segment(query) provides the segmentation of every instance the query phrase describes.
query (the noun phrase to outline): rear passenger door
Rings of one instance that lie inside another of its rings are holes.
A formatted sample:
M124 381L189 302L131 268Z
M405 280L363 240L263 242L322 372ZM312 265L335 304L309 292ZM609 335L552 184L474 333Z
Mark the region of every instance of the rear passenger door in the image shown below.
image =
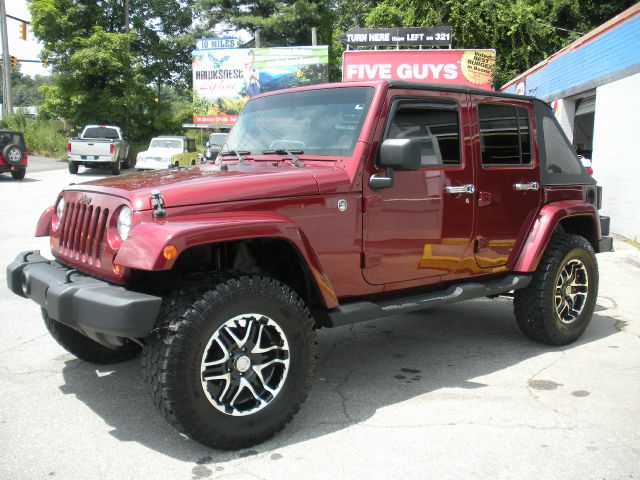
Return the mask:
M473 108L476 120L474 124L474 149L476 162L479 166L476 181L477 199L474 247L476 263L479 267L493 271L504 270L517 253L531 227L541 201L540 177L535 144L533 140L531 126L535 124L532 104L525 102L495 97L472 97Z

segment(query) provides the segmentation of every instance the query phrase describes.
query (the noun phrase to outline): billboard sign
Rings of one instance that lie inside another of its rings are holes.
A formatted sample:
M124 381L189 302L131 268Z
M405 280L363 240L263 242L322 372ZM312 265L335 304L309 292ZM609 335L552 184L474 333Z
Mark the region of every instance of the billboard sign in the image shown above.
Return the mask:
M434 27L387 28L364 29L360 28L352 28L340 39L350 47L365 46L447 46L451 45L452 31L451 27L443 26L438 26Z
M315 46L313 47L290 47L238 49L197 49L192 52L193 72L194 124L233 125L239 113L248 99L258 94L296 86L328 82L328 46Z
M495 50L483 49L479 50L361 50L345 51L343 55L342 77L343 81L396 80L467 86L488 90L492 90L492 70L495 63Z

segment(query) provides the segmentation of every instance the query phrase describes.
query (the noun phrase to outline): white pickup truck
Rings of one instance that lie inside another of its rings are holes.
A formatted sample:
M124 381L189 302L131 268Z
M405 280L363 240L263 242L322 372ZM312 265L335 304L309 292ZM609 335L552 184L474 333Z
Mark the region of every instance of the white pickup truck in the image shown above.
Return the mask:
M81 164L87 167L110 166L113 175L119 175L121 168L130 168L130 149L126 137L119 127L106 125L87 125L83 130L79 138L70 140L67 146L68 164L69 172L76 175Z

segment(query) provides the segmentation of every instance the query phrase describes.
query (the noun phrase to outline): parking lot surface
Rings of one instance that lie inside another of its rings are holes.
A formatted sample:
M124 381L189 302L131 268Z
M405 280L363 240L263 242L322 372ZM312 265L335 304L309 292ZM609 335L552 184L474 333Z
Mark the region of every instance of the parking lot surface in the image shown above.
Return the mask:
M48 239L32 237L38 217L65 184L98 178L104 171L85 171L74 177L64 169L29 173L22 183L0 177L0 324L4 330L0 347L0 479L218 479L323 479L332 478L407 479L418 478L619 479L640 478L640 250L616 238L615 252L599 255L601 279L597 311L586 333L576 344L559 348L532 343L517 331L510 298L482 299L337 329L319 331L319 370L305 405L289 426L272 440L248 450L224 452L206 448L178 434L155 410L142 383L138 360L106 367L92 365L68 355L46 332L36 304L11 294L6 288L4 267L22 250L38 248L49 257Z

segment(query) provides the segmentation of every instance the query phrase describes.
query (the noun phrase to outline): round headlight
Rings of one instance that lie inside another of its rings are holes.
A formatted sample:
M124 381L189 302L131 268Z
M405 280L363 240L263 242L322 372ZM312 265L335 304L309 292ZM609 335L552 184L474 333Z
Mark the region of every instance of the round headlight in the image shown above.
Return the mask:
M131 215L131 211L128 207L124 206L120 211L117 222L117 229L120 236L123 241L127 239L131 226L132 220Z
M59 220L61 218L64 211L65 202L64 198L60 198L56 207L56 213Z

